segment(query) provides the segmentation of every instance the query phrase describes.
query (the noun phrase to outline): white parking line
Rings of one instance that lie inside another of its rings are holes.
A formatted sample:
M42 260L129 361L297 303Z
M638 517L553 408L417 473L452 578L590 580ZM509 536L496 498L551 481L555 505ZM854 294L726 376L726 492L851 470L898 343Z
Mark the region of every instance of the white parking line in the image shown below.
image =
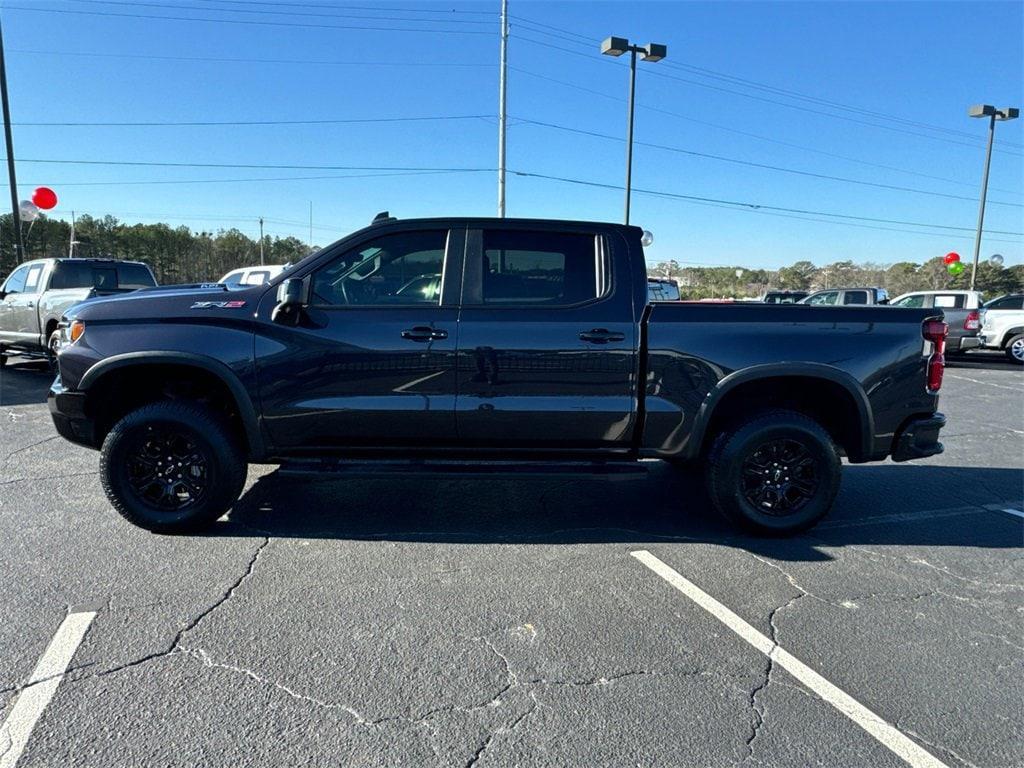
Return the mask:
M631 555L734 632L741 638L788 672L807 688L854 722L913 768L949 768L893 726L820 675L712 597L646 550L631 551Z
M13 768L19 759L38 720L55 693L72 658L95 616L96 612L76 612L67 615L40 659L26 685L21 691L8 715L0 727L0 768Z

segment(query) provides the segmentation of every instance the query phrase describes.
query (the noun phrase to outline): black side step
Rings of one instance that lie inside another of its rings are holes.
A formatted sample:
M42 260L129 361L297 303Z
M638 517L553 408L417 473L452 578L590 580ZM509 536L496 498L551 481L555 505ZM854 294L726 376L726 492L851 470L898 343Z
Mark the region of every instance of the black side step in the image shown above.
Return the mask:
M488 460L472 461L439 459L371 460L316 459L312 460L289 460L281 465L279 473L285 476L350 476L363 478L382 477L393 477L397 475L432 474L451 476L484 476L545 477L584 474L610 480L627 480L645 476L653 462L562 461L530 462L507 460Z

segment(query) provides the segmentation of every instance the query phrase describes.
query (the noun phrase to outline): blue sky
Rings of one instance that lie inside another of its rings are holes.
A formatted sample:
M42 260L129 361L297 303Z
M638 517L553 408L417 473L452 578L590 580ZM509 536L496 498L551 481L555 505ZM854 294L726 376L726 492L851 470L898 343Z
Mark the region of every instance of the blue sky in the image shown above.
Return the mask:
M638 65L633 188L705 199L701 201L634 193L632 221L656 233L648 259L775 268L798 260L919 261L954 250L971 254L987 126L965 114L972 102L1020 106L1024 98L1024 3L510 2L508 169L621 187L623 180L627 66L598 52L599 39L611 34L668 44L668 59ZM126 221L166 221L204 231L235 226L255 237L261 215L270 235L307 237L311 200L316 244L328 243L386 209L401 217L456 214L493 215L496 210L498 2L155 0L4 0L2 12L21 198L41 183L54 187L62 201L54 215L110 213ZM509 174L508 215L621 220L622 190ZM985 228L1015 233L1024 232L1024 120L998 124ZM413 118L457 119L299 125L46 126L29 123L191 122ZM44 159L291 166L295 168L161 167L27 162ZM1021 236L991 233L981 254L1002 253L1008 264L1024 261ZM487 169L475 172L369 176L378 172L301 167ZM944 230L870 219L965 228ZM723 202L760 204L756 210Z

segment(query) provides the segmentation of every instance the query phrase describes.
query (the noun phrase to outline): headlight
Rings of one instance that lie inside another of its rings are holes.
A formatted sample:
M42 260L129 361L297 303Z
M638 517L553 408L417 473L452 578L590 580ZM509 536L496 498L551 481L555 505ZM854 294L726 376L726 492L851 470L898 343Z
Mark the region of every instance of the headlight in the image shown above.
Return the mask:
M75 342L84 334L85 328L84 322L80 320L73 320L70 326L68 336L71 343Z

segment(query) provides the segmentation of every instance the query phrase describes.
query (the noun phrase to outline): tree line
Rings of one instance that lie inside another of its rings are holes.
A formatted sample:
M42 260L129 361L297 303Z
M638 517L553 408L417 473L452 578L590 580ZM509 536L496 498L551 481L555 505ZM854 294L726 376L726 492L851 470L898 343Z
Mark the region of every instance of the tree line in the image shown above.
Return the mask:
M684 299L756 297L768 289L817 290L830 287L873 286L885 288L893 297L912 290L965 289L969 286L970 267L957 277L949 274L940 256L919 264L908 262L886 264L839 261L819 267L806 259L777 270L751 269L744 267L695 267L668 260L650 266L649 275L676 278ZM111 216L97 217L84 215L76 219L74 255L81 257L106 257L147 262L161 284L204 282L216 280L231 269L259 264L260 242L233 228L214 232L194 231L186 226L171 227L167 224L126 224ZM24 225L26 259L69 256L71 223L42 216L30 225ZM985 260L979 264L977 288L989 296L1024 290L1024 265L996 266ZM263 237L264 263L279 264L298 261L314 249L296 237ZM17 263L11 214L0 215L0 277L7 275Z
M111 216L97 217L83 215L76 219L74 231L74 256L79 257L112 258L140 261L148 264L161 284L204 282L215 281L231 269L260 264L260 242L233 228L210 232L195 232L186 226L172 227L166 224L127 224ZM69 222L41 217L30 224L23 224L26 258L68 257L71 247L71 226ZM263 244L265 264L283 264L301 259L314 250L297 238L264 236ZM8 275L17 262L12 215L0 215L0 277Z
M808 291L844 287L878 287L886 289L892 298L906 292L922 290L968 289L970 282L970 264L965 262L966 269L958 276L950 275L941 257L936 257L923 263L899 262L892 264L836 262L819 267L806 259L777 270L749 269L741 267L696 267L681 265L675 261L658 262L648 270L649 275L676 278L684 299L721 298L749 298L758 296L769 290L799 290ZM976 288L990 297L1024 290L1024 265L998 266L984 260L979 262Z

